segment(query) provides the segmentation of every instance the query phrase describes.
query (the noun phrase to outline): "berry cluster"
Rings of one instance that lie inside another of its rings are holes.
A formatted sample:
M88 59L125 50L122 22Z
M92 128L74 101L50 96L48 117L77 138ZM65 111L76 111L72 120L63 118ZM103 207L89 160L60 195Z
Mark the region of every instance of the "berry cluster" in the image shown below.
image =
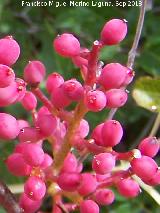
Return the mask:
M115 152L114 147L119 144L123 136L123 126L116 120L108 119L96 126L89 135L89 123L83 118L88 111L97 112L102 111L104 108L113 109L121 107L127 102L128 94L125 87L133 80L134 74L133 70L125 66L118 63L111 63L103 66L99 59L99 54L101 49L108 45L115 45L121 42L125 37L127 33L127 25L125 20L113 19L105 24L101 32L100 40L94 42L91 50L81 47L77 38L69 33L65 33L56 37L53 42L54 49L61 56L70 58L75 66L79 67L83 81L83 84L76 79L65 80L61 75L56 72L51 73L46 80L46 89L50 98L46 97L39 88L40 83L44 80L46 72L44 64L40 61L29 61L24 70L24 80L16 77L14 70L10 68L18 59L20 52L20 48L17 42L10 36L0 39L0 107L3 107L20 102L26 111L32 114L33 121L32 125L25 120L17 119L11 115L6 113L0 113L0 139L9 141L17 138L18 142L13 152L5 161L6 165L11 173L16 176L27 176L24 186L24 192L20 197L19 204L25 213L34 213L39 209L47 192L53 198L53 208L52 213L71 212L79 208L81 213L99 213L99 205L109 205L114 202L115 196L112 187L115 187L121 195L127 198L132 198L138 195L141 191L138 183L133 179L132 175L137 175L144 182L149 185L154 186L160 183L160 171L157 164L152 158L158 153L160 146L158 140L154 137L148 137L141 141L138 148L124 153ZM83 162L89 153L92 157L92 172L83 171ZM51 144L53 156L44 152L43 145L47 140ZM116 165L122 160L128 161L128 169L118 169ZM75 109L71 111L66 109L72 102L76 103ZM37 109L37 99L41 100L42 106ZM63 197L67 197L69 201L65 203Z

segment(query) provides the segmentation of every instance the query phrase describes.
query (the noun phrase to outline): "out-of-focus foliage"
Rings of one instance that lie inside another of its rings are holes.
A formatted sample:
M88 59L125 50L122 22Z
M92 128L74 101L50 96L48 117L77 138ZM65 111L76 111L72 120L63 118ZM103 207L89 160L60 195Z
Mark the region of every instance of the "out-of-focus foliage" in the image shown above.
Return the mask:
M21 0L0 0L0 37L11 35L18 41L21 47L21 55L18 61L13 67L17 76L22 77L23 68L28 61L35 59L42 60L46 67L48 73L55 71L59 72L65 76L65 79L76 77L80 78L79 70L73 65L70 60L59 56L55 53L52 46L52 42L56 35L65 32L72 32L79 38L81 45L90 48L94 40L99 39L100 32L105 22L112 18L125 18L128 22L128 34L126 39L118 46L108 47L104 48L101 54L101 60L105 63L118 62L126 65L128 52L132 45L136 27L139 11L139 7L104 7L100 8L96 7L61 7L57 8L53 7L21 7ZM127 90L131 91L137 78L144 76L149 76L155 78L160 77L160 4L159 0L154 0L152 9L148 10L145 18L145 22L134 68L136 73L135 80ZM154 113L142 108L138 107L134 100L130 95L127 105L119 110L115 116L123 125L125 132L122 143L116 148L120 150L127 150L136 143L141 137L144 129L150 130L153 123ZM159 212L159 207L146 193L142 193L138 198L131 200L127 200L117 195L117 201L111 206L105 208L103 212L119 213L124 212L138 213L141 212ZM13 142L9 143L4 143L0 142L0 178L4 180L9 184L22 182L24 180L13 177L7 170L3 161L9 155L13 149ZM19 118L31 120L31 116L24 111L20 104L3 109L0 109L0 111L7 111ZM105 119L107 115L107 110L99 113L90 113L86 116L92 128L101 121ZM46 84L42 84L41 87L43 90Z

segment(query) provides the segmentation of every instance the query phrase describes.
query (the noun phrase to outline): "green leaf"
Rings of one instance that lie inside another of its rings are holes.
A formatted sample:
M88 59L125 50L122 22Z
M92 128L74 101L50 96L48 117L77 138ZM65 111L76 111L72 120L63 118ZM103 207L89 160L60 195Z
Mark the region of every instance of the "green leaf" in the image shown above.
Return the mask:
M133 97L138 105L142 107L151 111L158 112L160 112L160 79L156 78L155 79L148 77L141 77L141 78L137 80L134 86L133 92L132 93Z

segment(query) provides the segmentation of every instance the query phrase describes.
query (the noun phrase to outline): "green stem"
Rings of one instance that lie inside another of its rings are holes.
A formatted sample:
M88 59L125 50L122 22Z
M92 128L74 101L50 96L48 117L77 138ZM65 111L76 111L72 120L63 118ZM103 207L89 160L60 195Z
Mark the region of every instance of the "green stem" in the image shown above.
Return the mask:
M156 116L155 122L149 135L150 136L155 136L160 126L160 113L158 113L157 118Z

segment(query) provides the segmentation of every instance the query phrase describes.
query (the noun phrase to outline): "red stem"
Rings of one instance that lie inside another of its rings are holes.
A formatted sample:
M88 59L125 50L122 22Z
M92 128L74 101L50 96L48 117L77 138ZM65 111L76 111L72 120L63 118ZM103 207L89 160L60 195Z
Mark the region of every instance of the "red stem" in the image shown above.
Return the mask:
M2 205L4 209L5 209L7 213L22 213L23 211L21 207L20 209L20 207L16 201L16 200L11 192L8 188L4 183L0 181L0 205Z
M92 50L91 50L88 62L88 71L86 79L86 85L93 86L93 85L96 81L96 76L97 68L99 53L101 46L101 44L97 41L96 40L93 44Z

